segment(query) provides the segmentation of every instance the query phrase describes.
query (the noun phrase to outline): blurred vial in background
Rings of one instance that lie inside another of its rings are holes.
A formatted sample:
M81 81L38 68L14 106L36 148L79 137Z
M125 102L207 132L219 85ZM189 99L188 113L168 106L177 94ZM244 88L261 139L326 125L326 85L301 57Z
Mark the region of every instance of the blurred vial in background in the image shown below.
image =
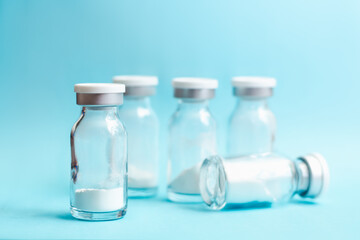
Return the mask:
M310 154L300 157L293 161L285 157L272 153L263 154L243 156L235 158L224 159L219 156L212 156L207 158L202 165L200 175L200 185L201 195L205 203L212 209L219 210L225 207L230 208L259 207L268 206L274 203L283 203L298 195L303 198L317 198L324 190L327 186L329 181L329 173L327 163L321 154Z
M199 189L199 174L202 161L207 157L217 152L216 133L216 123L212 115L209 110L208 101L215 97L215 90L218 86L218 81L213 79L197 78L175 78L172 82L174 89L174 96L179 99L178 106L170 121L169 127L168 178L168 198L173 201L178 202L202 202Z
M150 96L155 95L159 79L155 76L115 76L112 81L115 83L125 84L126 90L124 100L124 105L120 106L119 111L119 115L124 123L128 136L128 177L129 197L147 197L156 195L158 187L158 170L159 166L158 155L158 147L159 126L157 117L151 106Z
M118 115L118 106L122 104L125 90L125 86L121 84L75 84L75 91L77 94L77 104L82 106L82 111L80 117L71 129L71 173L70 196L71 214L76 218L87 220L108 220L120 218L125 215L127 208L127 137L125 129Z
M233 93L237 98L236 106L230 117L229 121L227 145L229 156L236 156L250 154L271 152L273 149L273 145L275 137L276 124L276 120L272 112L268 107L267 100L273 93L273 89L276 84L276 80L272 78L256 77L235 77L232 79Z

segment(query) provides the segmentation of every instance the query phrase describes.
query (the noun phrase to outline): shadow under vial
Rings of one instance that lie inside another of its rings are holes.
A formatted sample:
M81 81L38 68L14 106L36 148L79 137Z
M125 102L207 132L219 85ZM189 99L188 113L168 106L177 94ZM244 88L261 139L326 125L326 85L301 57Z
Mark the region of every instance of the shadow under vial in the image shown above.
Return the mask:
M292 204L305 205L316 205L319 203L310 200L298 199L293 199L289 202Z
M57 215L57 218L64 220L72 220L70 221L76 220L70 213L70 212L68 213L62 213Z

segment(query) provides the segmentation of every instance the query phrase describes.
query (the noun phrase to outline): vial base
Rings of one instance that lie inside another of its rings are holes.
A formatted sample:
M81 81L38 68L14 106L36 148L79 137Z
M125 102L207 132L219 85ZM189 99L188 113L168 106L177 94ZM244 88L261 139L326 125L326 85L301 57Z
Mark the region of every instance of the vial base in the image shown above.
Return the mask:
M175 192L170 189L168 189L167 196L170 201L182 203L201 203L203 202L200 194L188 194Z
M128 196L131 198L141 198L154 197L157 193L158 188L157 187L149 188L130 188L129 186L128 191Z
M96 221L100 221L113 220L120 219L124 217L126 213L126 209L122 209L114 211L108 212L93 212L83 211L73 207L70 208L72 216L75 218L83 220Z

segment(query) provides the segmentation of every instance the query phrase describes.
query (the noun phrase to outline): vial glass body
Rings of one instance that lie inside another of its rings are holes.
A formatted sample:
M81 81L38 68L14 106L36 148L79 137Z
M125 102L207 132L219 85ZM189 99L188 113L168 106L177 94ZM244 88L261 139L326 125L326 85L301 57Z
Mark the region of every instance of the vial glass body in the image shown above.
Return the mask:
M208 105L208 100L181 99L177 109L170 120L169 129L169 146L168 179L168 198L173 201L180 202L201 202L200 192L198 187L200 167L203 159L216 153L217 149L216 138L216 123L209 110Z
M149 97L145 97L125 96L125 104L119 107L119 115L125 126L128 136L128 179L129 197L139 197L152 196L156 194L158 186L158 135L159 127L158 120L155 113L151 107Z
M273 150L273 145L275 138L276 124L276 120L274 115L268 107L266 98L253 98L239 97L235 108L229 119L228 136L227 144L228 148L228 155L233 156L261 153L272 152Z
M71 150L72 154L71 171L71 185L70 198L71 212L74 217L87 220L108 220L124 217L127 207L127 137L125 129L118 116L118 106L84 106L79 119L74 125L71 131Z

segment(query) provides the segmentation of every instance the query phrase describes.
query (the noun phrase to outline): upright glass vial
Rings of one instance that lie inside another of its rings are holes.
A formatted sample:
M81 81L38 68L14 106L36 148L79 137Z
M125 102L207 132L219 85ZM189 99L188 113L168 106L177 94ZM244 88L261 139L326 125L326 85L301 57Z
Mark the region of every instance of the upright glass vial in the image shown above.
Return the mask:
M118 106L122 104L125 86L120 84L107 84L96 83L92 84L75 84L75 91L77 94L77 104L82 106L82 111L80 117L71 129L71 185L70 198L71 214L76 218L87 220L108 220L121 218L126 214L127 204L127 135L122 123L119 118L118 113Z
M267 100L272 94L277 81L273 78L255 77L235 77L232 79L233 93L238 99L234 110L229 119L228 136L227 144L228 148L228 155L233 156L260 153L264 153L273 151L273 144L275 139L276 121L274 115L268 107Z
M319 196L328 185L329 177L328 165L322 155L318 154L310 154L300 157L294 161L282 156L272 153L262 154L243 156L235 158L225 159L215 155L208 158L202 164L200 176L200 185L201 195L205 203L212 209L219 210L225 207L252 207L267 206L276 203L286 202L296 195L305 198L315 198Z
M128 135L128 184L130 197L146 197L156 195L158 184L158 138L159 126L157 117L151 106L150 97L155 94L158 82L158 78L154 76L115 76L112 81L115 83L125 84L126 90L124 98L125 104L119 107L119 115L125 125Z
M169 128L169 144L168 183L168 199L177 202L201 202L199 187L199 174L201 163L207 157L217 152L216 133L216 123L212 115L209 110L208 101L215 96L215 90L218 86L217 80L200 78L175 78L172 82L174 89L174 96L179 99L178 106L170 121Z

